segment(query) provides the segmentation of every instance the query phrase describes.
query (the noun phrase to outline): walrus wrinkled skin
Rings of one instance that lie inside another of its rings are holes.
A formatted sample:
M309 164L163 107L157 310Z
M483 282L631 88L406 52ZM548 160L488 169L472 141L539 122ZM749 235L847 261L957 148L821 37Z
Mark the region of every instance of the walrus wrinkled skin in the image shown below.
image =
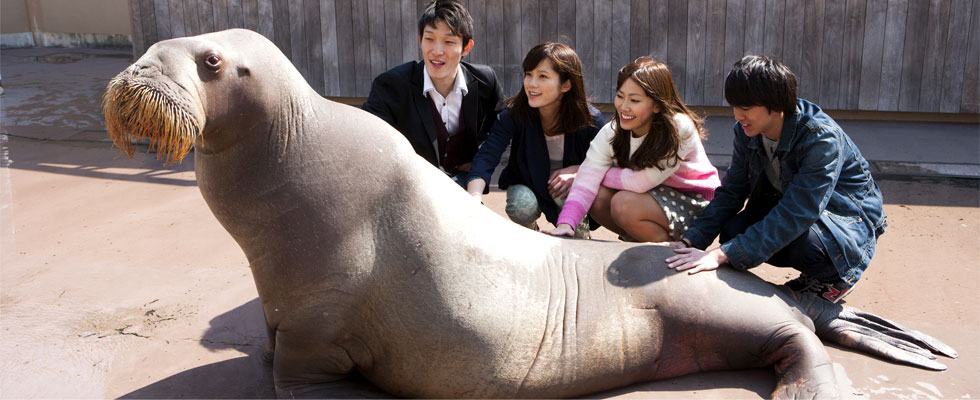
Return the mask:
M944 369L932 352L955 357L954 350L929 337L869 314L811 297L801 297L752 275L724 268L694 275L673 272L662 262L672 251L658 246L556 238L521 228L473 201L464 191L419 156L395 129L364 111L323 99L311 88L275 45L257 33L243 29L160 42L110 83L103 102L109 133L119 148L131 154L133 139L148 138L162 157L178 162L193 144L197 179L202 195L218 220L241 246L250 263L268 327L276 389L280 397L337 397L349 377L359 375L388 394L410 397L562 397L577 396L640 382L711 370L774 366L778 377L774 397L839 397L831 360L818 337L890 359L930 369Z

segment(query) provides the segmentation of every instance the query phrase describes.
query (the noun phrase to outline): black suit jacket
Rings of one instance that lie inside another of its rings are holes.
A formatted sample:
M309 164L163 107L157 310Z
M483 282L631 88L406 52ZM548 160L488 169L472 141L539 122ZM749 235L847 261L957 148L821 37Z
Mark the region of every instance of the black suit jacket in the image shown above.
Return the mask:
M423 76L425 72L424 61L411 61L390 69L375 78L368 98L361 108L383 119L402 133L411 143L416 153L434 165L439 166L436 144L437 135L429 98L423 94ZM461 62L462 72L467 84L467 94L463 97L461 111L462 117L466 124L466 131L475 136L477 147L484 141L496 118L496 114L502 107L503 94L494 71L487 66Z

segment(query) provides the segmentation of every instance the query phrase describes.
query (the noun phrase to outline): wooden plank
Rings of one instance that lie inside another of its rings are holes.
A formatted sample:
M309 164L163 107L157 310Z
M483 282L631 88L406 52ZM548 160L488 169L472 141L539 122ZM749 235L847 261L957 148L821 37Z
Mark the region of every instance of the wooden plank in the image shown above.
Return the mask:
M336 25L336 0L319 0L320 17L321 53L322 54L323 72L322 77L324 85L323 95L328 96L339 96L342 94L340 90L339 56L338 47L338 41Z
M321 30L321 12L319 0L304 0L305 20L304 22L306 30L305 34L306 40L304 47L307 51L308 69L307 81L313 89L322 95L325 95L324 84L324 59Z
M786 65L795 73L799 74L802 70L802 65L805 18L805 8L803 0L787 0L785 7L785 23L783 31L782 52L782 61Z
M806 0L804 8L804 23L802 63L801 69L796 71L799 85L798 96L812 100L818 98L820 93L820 51L822 47L825 5L823 0Z
M886 15L886 23L882 57L881 78L879 89L877 111L897 111L899 102L903 55L905 43L906 19L908 8L908 0L888 0Z
M419 16L416 11L416 5L414 0L402 0L399 2L401 18L401 27L402 37L401 41L402 53L402 63L411 60L415 60L419 59L420 50L419 47L419 38L417 26ZM479 46L484 46L484 43L478 43Z
M292 51L290 37L289 8L286 0L275 0L272 2L273 8L273 27L274 31L273 42L277 45L287 58L292 59Z
M785 14L785 0L766 0L765 5L765 12L764 33L762 50L762 54L771 56L782 61L783 57L783 43L786 19Z
M539 41L561 42L558 33L558 25L559 7L561 7L558 0L540 0L540 21Z
M183 10L183 16L185 32L188 36L198 35L203 33L200 27L200 22L198 14L199 6L197 0L182 0Z
M146 46L144 40L144 36L142 24L141 5L139 0L128 0L129 11L132 40L132 60L136 60L145 52Z
M486 2L482 0L471 0L468 5L467 8L473 18L473 35L474 45L467 59L470 62L481 64L488 64L487 53L487 42L494 39L487 35L487 25ZM418 19L413 16L412 18L413 22ZM407 18L404 14L402 18Z
M845 11L846 2L836 1L829 1L825 6L822 50L820 56L820 88L819 95L815 100L823 109L838 109L841 85L841 60L843 53L843 38Z
M337 35L339 86L339 95L344 96L357 96L356 83L355 60L353 40L353 27L352 0L335 0L335 15Z
M384 24L384 67L379 74L385 71L389 68L397 65L402 62L401 20L402 18L399 0L383 0Z
M594 55L593 49L594 43L593 38L594 32L593 3L589 0L576 0L575 5L575 18L576 22L575 29L575 38L576 50L583 64L583 70L584 84L590 98L597 102L603 102L597 98L600 89L594 77L595 66L593 61Z
M128 4L132 39L132 61L137 59L145 52L146 44L142 24L141 5L139 0L128 0Z
M604 102L613 102L615 94L619 69L634 60L630 53L632 37L631 32L630 21L632 12L631 7L632 5L630 0L613 0L611 18L611 46L608 46L611 50L609 57L609 68L607 74L608 83L605 88L598 88L603 92L607 93L609 99Z
M864 110L876 110L878 106L884 41L887 7L887 0L869 0L865 26L865 33L864 50L862 61L861 83L858 108Z
M266 37L271 41L275 42L274 13L274 9L272 4L272 0L257 0L257 26L256 31Z
M726 77L734 63L741 59L744 54L744 33L745 5L744 0L728 0L726 4L725 27L725 68L724 73ZM728 105L726 100L725 105Z
M708 106L725 106L724 95L724 81L728 68L728 64L725 59L725 49L726 13L725 0L708 0L707 7L707 13L705 43L705 55L704 98L701 104Z
M353 46L355 89L356 97L367 97L370 91L371 82L375 75L372 70L372 61L370 40L371 36L369 20L368 2L361 0L351 0L351 10L353 34L352 38L361 38L358 42L363 43L364 38L369 41L369 45L363 45Z
M258 31L258 17L257 0L242 0L241 3L244 22L243 27L250 30Z
M667 55L665 63L669 67L680 97L685 98L685 93L687 77L687 67L686 63L687 55L687 16L688 10L686 6L686 1L678 0L668 0L668 13L669 23L667 35Z
M197 0L198 10L198 19L201 33L215 32L214 15L214 8L211 0Z
M170 18L169 2L161 0L162 1L155 1L154 4L155 9L154 11L155 23L157 31L157 37L158 41L174 38L171 28Z
M929 4L928 0L909 0L908 5L907 20L905 32L902 65L898 111L915 111L918 103L922 73L922 61L925 55L927 37L921 30L928 25L928 12Z
M520 65L522 59L524 55L521 46L521 6L520 2L514 1L504 1L503 8L503 35L504 53L502 69L497 72L503 76L498 76L502 80L504 93L517 92L522 85L523 77Z
M612 0L593 0L593 13L595 20L594 28L593 61L595 65L594 74L594 79L596 91L596 101L604 103L611 103L614 83L611 78L612 10Z
M568 45L574 49L577 48L576 33L576 2L572 1L562 0L558 9L557 32L558 37L557 41Z
M942 92L939 111L946 113L958 113L963 91L963 78L966 52L970 31L977 28L969 25L972 18L973 8L973 0L952 0L952 5L954 12L951 13L947 39L947 49L952 50L946 52L946 59L944 65L942 87Z
M744 22L745 28L745 33L744 50L746 55L764 55L765 33L765 14L766 0L746 0L746 10Z
M668 13L668 0L649 0L648 35L648 50L645 54L659 62L666 63L667 59L668 40L667 40L670 23Z
M181 37L190 36L190 35L185 28L185 20L184 9L182 0L169 0L171 30L173 37Z
M973 4L972 21L970 25L970 34L963 80L963 90L959 113L980 113L980 0L975 0Z
M862 110L878 110L878 93L881 86L881 61L884 53L885 33L885 26L888 8L887 0L868 0L868 13L864 20L864 53L861 58L861 87L858 99L858 108Z
M523 0L520 3L521 16L520 14L520 57L521 61L518 61L518 65L520 65L527 51L537 44L541 39L540 29L541 21L540 4L538 0Z
M486 64L492 67L501 83L503 82L503 62L504 56L503 29L503 0L487 0L486 5L486 22L487 34L483 41L486 51ZM509 90L504 93L509 94Z
M226 0L211 0L213 4L214 30L219 31L225 30L230 28L228 14L228 6Z
M918 110L922 112L935 112L939 110L940 97L942 86L942 72L944 67L946 48L946 38L950 9L950 0L930 0L929 19L926 31L927 38L926 55L923 61L923 69Z
M227 5L228 21L228 29L235 28L241 28L245 27L244 12L241 0L227 0L226 7Z
M307 43L304 12L303 6L305 0L288 0L289 39L290 43L290 58L294 66L308 82L310 77L309 62L307 51L308 44Z
M153 0L142 0L141 3L140 11L142 22L142 29L145 38L144 42L146 50L161 39L161 38L157 31L156 20L156 8Z
M688 5L687 54L686 63L687 69L685 94L683 100L688 104L704 104L705 49L706 28L705 24L707 4L705 0L689 0Z
M650 5L649 1L643 0L633 0L630 6L631 11L629 24L630 32L630 59L634 59L638 57L648 55L650 43Z
M840 97L838 103L841 109L857 109L859 101L861 71L864 37L864 25L867 7L866 0L847 0L842 54L841 73L842 79Z

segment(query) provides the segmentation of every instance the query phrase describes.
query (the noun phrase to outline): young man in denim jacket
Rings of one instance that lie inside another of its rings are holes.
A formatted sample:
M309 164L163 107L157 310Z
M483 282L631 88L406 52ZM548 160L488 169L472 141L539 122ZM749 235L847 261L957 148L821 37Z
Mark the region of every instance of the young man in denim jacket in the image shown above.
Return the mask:
M869 171L869 165L855 145L834 120L814 104L796 97L797 83L795 75L782 63L763 56L746 56L736 63L726 78L725 94L736 120L733 158L721 186L716 190L715 197L679 242L671 242L677 254L666 260L670 268L691 273L715 269L726 263L738 270L746 270L765 262L780 267L789 267L801 271L800 277L785 284L793 290L813 292L834 303L843 298L860 278L873 256L878 236L885 232L886 220L882 207L882 196ZM720 234L721 246L704 250Z

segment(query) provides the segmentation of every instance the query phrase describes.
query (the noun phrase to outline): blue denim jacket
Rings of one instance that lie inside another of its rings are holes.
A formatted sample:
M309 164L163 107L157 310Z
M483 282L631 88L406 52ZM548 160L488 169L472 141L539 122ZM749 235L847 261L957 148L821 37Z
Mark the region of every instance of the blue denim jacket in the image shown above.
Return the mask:
M874 252L878 236L884 232L886 224L881 193L869 170L869 165L853 142L837 124L816 105L798 98L796 113L785 118L775 154L779 161L782 198L766 217L721 246L733 268L744 270L759 265L808 229L817 234L841 277L850 284L854 284L869 264ZM719 233L723 225L739 211L759 179L765 179L765 166L769 163L760 136L749 138L737 122L734 128L734 152L721 187L716 190L714 198L685 234L695 247L705 249Z

